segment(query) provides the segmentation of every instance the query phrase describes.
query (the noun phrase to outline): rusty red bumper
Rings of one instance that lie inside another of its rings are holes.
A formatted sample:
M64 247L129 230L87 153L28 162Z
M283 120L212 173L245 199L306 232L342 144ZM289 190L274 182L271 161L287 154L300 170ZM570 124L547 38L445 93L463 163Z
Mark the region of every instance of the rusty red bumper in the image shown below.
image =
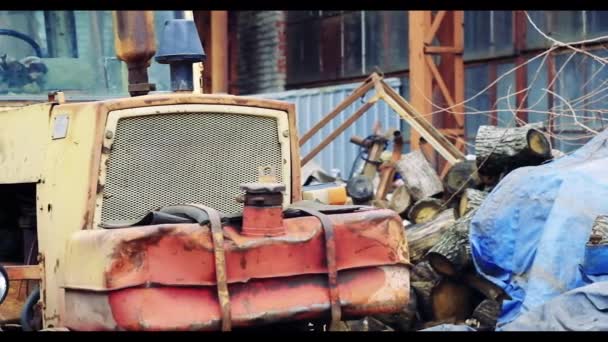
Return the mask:
M68 246L66 261L65 309L62 315L62 324L73 330L219 330L221 317L216 289L212 239L208 228L190 224L138 227L122 229L82 231L74 235ZM323 234L319 220L313 217L285 219L286 235L270 238L241 236L235 227L224 227L224 241L233 327L239 327L293 320L328 317L330 304L328 291ZM341 306L344 318L399 311L409 301L409 256L400 218L394 212L386 210L373 210L347 214L331 215L336 239L336 258Z

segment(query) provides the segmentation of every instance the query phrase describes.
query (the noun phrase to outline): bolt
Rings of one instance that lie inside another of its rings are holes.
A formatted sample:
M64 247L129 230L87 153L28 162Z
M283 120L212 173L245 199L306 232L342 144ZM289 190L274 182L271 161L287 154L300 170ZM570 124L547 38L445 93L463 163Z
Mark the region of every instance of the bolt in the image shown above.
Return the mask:
M284 130L282 134L283 134L283 136L287 138L288 136L289 138L289 132L288 130Z
M107 132L106 130L105 137L108 139L112 139L113 137L113 132L109 130Z

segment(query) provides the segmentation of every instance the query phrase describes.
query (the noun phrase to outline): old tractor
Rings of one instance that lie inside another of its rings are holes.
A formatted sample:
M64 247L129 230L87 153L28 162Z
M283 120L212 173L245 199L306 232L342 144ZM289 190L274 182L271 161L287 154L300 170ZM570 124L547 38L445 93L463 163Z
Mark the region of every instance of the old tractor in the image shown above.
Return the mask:
M341 321L368 315L399 312L409 301L409 260L407 243L399 216L394 211L361 206L336 206L301 200L300 162L294 105L285 102L237 96L193 93L192 63L203 61L205 55L192 20L179 19L166 22L157 54L151 12L114 12L117 57L128 64L130 97L86 102L69 102L59 93L49 95L49 101L0 112L0 188L3 204L0 208L0 223L30 235L36 245L30 263L0 267L0 299L4 301L7 293L26 280L37 284L19 309L19 324L25 330L227 330L295 322L325 322L334 330ZM170 64L173 93L150 92L155 88L148 83L147 68L154 55L158 62Z

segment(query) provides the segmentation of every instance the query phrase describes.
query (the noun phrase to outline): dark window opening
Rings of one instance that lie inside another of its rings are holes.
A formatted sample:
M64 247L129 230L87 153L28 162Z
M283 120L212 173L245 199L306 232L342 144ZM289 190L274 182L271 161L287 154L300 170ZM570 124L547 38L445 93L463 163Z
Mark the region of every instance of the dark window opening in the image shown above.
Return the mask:
M0 263L25 264L36 264L38 252L37 240L36 207L36 185L32 183L26 183L22 184L6 184L0 185Z

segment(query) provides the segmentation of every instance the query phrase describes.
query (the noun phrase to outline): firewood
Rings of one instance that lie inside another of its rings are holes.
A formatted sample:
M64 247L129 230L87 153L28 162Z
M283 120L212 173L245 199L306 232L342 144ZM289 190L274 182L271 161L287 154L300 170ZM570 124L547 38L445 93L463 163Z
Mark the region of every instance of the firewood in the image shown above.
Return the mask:
M500 313L501 307L500 303L494 300L486 299L477 306L473 312L472 317L476 319L480 324L481 326L488 327L495 327L498 317Z
M449 227L437 244L430 249L426 256L434 270L441 275L455 277L459 275L464 270L470 268L472 264L472 260L469 241L469 225L473 217L475 210L469 212L454 222L453 226Z
M376 319L382 323L397 331L407 331L411 330L416 322L417 312L418 309L416 293L413 287L410 287L409 301L407 305L401 312L393 314L383 314L372 316Z
M434 219L444 208L444 204L441 200L434 198L426 198L421 200L420 200L413 204L408 212L408 217L410 221L416 224L428 222Z
M493 283L479 275L473 270L468 272L463 275L464 282L469 286L485 296L488 300L489 299L500 302L505 299L509 298L505 291Z
M551 146L549 141L543 132L543 128L542 124L530 124L520 127L506 128L491 126L480 126L477 133L475 144L477 164L480 174L497 175L521 166L539 165L543 162L551 158Z
M402 176L404 183L413 199L415 201L430 197L435 196L443 192L443 185L435 170L427 160L420 150L416 150L403 156L396 166L398 173Z
M447 192L451 194L457 194L462 193L465 189L470 188L478 189L483 185L482 181L477 171L477 165L475 161L465 160L457 163L452 166L446 175L444 181Z
M431 303L433 315L433 319L437 320L454 319L463 321L470 316L473 310L471 302L471 289L464 284L448 278L444 278L431 289Z
M416 264L423 258L430 248L432 248L440 239L442 235L455 221L454 209L443 210L436 218L431 221L425 223L417 224L407 227L406 232L410 256L410 262Z
M595 220L592 227L592 231L589 239L587 245L593 245L608 244L608 215L598 215Z
M433 305L431 296L433 288L439 283L439 280L431 280L427 281L418 281L410 283L410 287L414 290L417 301L417 310L421 317L423 321L428 321L434 319Z
M389 204L389 208L393 210L401 215L405 214L408 208L410 207L412 200L411 196L408 191L405 185L403 185L398 187L394 190L391 198Z
M428 261L424 260L417 263L412 269L410 276L410 281L413 282L436 281L440 280L440 275L436 273L434 269L430 265Z
M488 194L487 192L482 191L474 189L466 189L463 194L460 200L459 207L459 217L463 216L470 211L479 207L483 201L484 201Z

